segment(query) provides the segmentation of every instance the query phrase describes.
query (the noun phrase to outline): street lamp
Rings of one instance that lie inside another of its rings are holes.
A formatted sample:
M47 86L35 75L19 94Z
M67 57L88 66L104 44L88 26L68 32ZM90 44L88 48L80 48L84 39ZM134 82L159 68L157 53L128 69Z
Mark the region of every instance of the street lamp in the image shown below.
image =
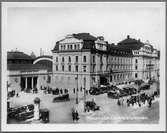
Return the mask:
M78 104L78 73L76 79L75 77L76 83L77 86L76 87L76 104Z
M84 76L84 112L86 112L85 103L86 105L86 78Z

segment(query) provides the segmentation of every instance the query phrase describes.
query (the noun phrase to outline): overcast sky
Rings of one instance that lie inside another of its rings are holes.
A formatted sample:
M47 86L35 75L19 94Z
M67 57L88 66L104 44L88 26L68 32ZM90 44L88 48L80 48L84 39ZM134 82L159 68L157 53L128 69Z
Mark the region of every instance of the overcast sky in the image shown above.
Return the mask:
M37 55L39 55L41 47L44 50L46 54L51 54L51 50L53 49L56 42L57 41L64 38L67 34L76 33L86 32L91 34L95 36L104 36L105 40L111 43L117 43L126 38L128 34L133 38L139 39L144 42L148 40L154 47L159 49L163 42L162 37L162 28L164 28L162 24L163 12L162 4L158 3L128 3L120 3L122 2L114 3L115 2L107 3L60 3L57 2L53 3L41 3L15 4L11 7L7 9L7 50L13 50L17 48L19 50L29 54L33 51Z

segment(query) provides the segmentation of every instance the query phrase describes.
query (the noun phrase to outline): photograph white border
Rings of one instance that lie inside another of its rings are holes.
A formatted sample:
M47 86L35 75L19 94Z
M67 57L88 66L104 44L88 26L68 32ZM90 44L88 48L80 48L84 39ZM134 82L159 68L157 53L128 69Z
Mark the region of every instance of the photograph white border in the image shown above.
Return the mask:
M161 21L163 22L161 26L163 35L161 39L163 40L163 44L160 48L160 112L160 119L159 124L7 124L6 115L7 117L7 93L6 89L7 73L7 51L5 47L6 45L10 45L6 43L7 35L6 31L7 27L7 9L10 7L41 7L48 7L53 6L55 5L51 2L4 2L0 5L2 5L2 42L1 51L2 55L1 57L2 65L1 63L2 69L1 76L2 80L1 89L2 87L1 94L1 119L2 117L1 122L2 131L55 131L165 131L166 129L166 89L165 85L166 79L165 73L166 73L165 67L166 69L166 58L165 33L165 15L166 17L165 10L165 2L157 2L155 3L160 5L162 9L161 11L162 19ZM121 3L127 3L125 4L132 3L130 2L118 2ZM138 4L140 2L133 2L134 3ZM62 2L64 4L69 2ZM152 3L154 2L150 2L148 3ZM145 3L147 2L142 2Z

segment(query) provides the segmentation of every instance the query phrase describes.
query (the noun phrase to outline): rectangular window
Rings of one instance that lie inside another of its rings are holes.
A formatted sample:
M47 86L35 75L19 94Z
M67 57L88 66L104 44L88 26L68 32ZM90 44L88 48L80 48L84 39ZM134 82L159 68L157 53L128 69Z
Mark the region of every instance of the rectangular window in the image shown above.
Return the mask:
M135 66L136 71L138 68L138 66Z
M86 62L86 56L84 56L83 59L84 62Z
M62 71L64 71L64 65L62 65Z
M138 76L136 72L135 74L135 78L139 77Z
M62 62L64 62L64 57L62 57Z
M47 83L51 83L51 76L48 76Z
M58 71L58 65L56 65L56 71Z
M86 72L86 66L83 66L83 71Z
M76 72L78 72L78 65L75 66Z
M56 62L58 62L58 57L56 57Z
M78 62L78 56L76 56L76 62Z
M136 58L136 63L138 63L138 60Z
M71 73L71 65L69 65L69 70Z
M72 50L72 45L70 45L70 49Z
M95 72L95 65L93 65L93 72Z
M61 45L61 51L63 49L63 45Z
M71 62L71 57L69 55L69 62Z
M95 56L93 56L93 63L95 63Z

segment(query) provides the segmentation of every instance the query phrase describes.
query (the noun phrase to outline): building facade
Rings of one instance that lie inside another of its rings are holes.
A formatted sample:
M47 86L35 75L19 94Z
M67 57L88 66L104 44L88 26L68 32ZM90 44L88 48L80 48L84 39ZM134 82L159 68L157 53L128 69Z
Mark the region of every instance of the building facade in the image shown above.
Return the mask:
M16 92L25 91L30 91L35 88L40 89L41 86L48 86L50 83L51 85L52 67L52 61L49 61L49 59L52 60L52 58L50 57L44 57L45 59L42 57L33 58L30 56L22 52L18 51L11 51L7 53L7 78L8 76L7 87L8 91L10 91L15 90Z
M139 40L133 39L129 37L131 36L126 36L128 37L124 40L118 43L118 46L121 48L127 48L131 50L133 55L132 62L132 78L135 79L141 79L145 81L152 79L158 80L159 76L159 67L160 53L161 52L154 48L153 47L147 40L145 43L144 43Z
M112 84L119 84L139 79L143 79L146 80L152 78L158 78L159 68L159 56L158 53L160 52L155 49L151 45L147 43L143 43L138 40L132 39L128 35L126 39L120 42L116 45L107 43L102 36L96 37L93 36L88 33L80 33L76 34L68 35L63 39L57 42L53 50L52 49L53 55L53 83L54 87L61 88L71 89L72 88L84 88L89 89L94 86L105 85L109 83Z

